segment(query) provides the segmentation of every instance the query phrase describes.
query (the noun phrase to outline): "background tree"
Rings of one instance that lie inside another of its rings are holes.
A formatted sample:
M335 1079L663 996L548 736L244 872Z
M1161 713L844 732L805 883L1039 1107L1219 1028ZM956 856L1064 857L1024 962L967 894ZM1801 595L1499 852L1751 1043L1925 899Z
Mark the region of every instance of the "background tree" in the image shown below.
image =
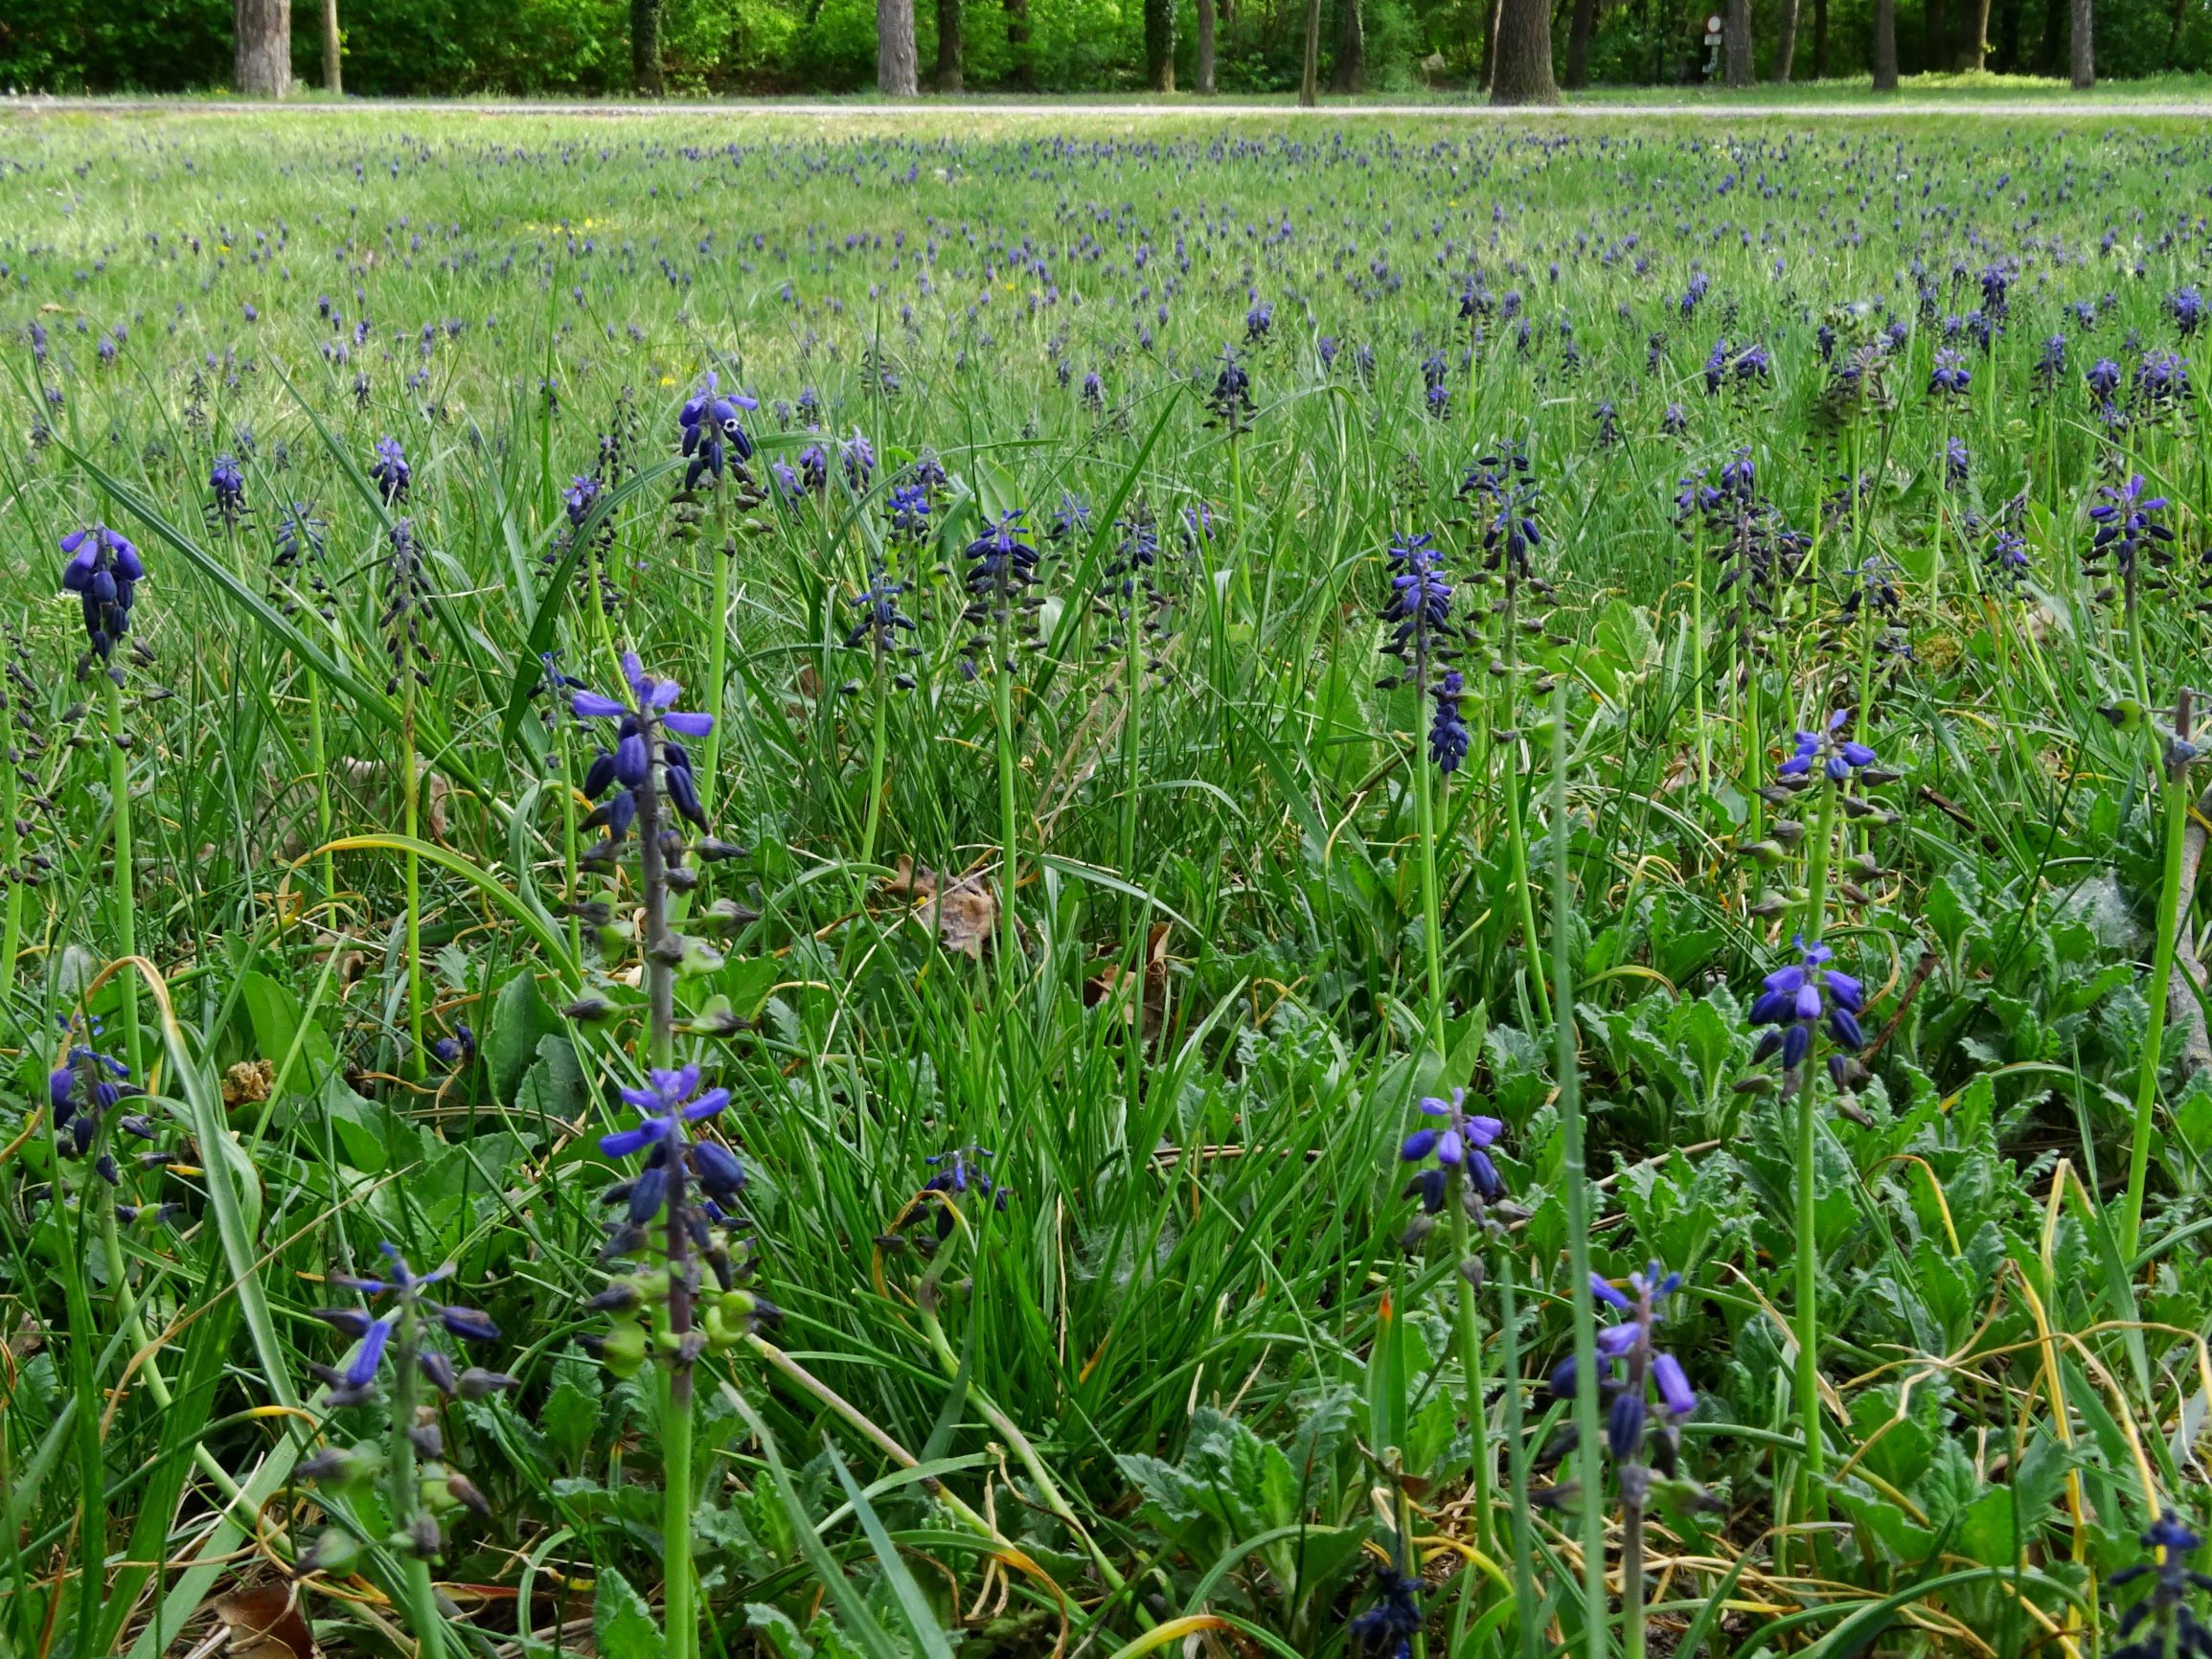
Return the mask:
M633 88L639 95L655 98L662 96L664 88L660 48L660 0L630 0L630 29Z
M2093 42L2093 0L2071 0L2071 85L2079 91L2093 87L2095 80Z
M1213 95L1216 90L1217 14L1215 0L1197 0L1197 35L1196 90L1202 95Z
M1153 91L1171 93L1174 90L1174 0L1145 0L1143 10L1147 83Z
M1829 73L1829 0L1814 0L1813 26L1813 72L1814 80L1825 80Z
M1339 34L1333 75L1333 89L1340 93L1355 94L1365 89L1365 53L1364 29L1359 0L1341 0L1339 11ZM1204 12L1211 0L1201 0L1201 39L1205 29Z
M1035 80L1028 0L1003 0L1007 42L1011 62L1007 78L1010 84L1023 90L1034 89Z
M943 94L958 94L964 91L964 50L962 0L937 0L938 43L934 80L936 90Z
M341 60L342 45L336 0L322 0L322 62L325 91L334 97L343 95Z
M1574 0L1571 15L1563 86L1569 89L1584 89L1589 82L1591 43L1597 17L1597 0Z
M1320 25L1320 0L1306 0L1302 66L1298 101L1301 107L1314 107L1317 103L1318 77L1318 44Z
M286 97L291 84L289 0L234 0L235 39L234 85L240 95L277 99Z
M1985 69L1988 51L1987 39L1990 12L1990 0L1959 0L1958 35L1956 68L1962 73L1977 73Z
M1896 0L1875 0L1872 76L1873 89L1878 92L1893 92L1898 89L1899 76L1896 26Z
M918 65L913 0L878 0L878 88L886 97L910 98L918 94Z
M1492 81L1492 103L1498 105L1560 102L1560 94L1552 65L1549 0L1498 0L1494 27L1495 58Z
M1725 84L1730 87L1745 87L1753 83L1753 72L1750 0L1729 0L1724 15L1723 45Z
M1799 18L1799 0L1781 0L1777 22L1776 50L1770 78L1774 82L1787 84L1792 78L1794 55Z

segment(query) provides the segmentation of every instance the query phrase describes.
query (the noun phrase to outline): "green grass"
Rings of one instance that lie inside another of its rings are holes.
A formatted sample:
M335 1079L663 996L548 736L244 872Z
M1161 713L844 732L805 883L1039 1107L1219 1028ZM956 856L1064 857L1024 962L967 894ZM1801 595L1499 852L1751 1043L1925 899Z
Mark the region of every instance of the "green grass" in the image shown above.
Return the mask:
M2137 1534L2165 1504L2201 1519L2212 1090L2187 1040L2191 994L2148 1017L2166 918L2199 930L2169 852L2193 784L2160 782L2158 730L2206 660L2204 372L2170 405L2129 401L2146 351L2191 350L2163 300L2201 277L2202 127L2116 115L2094 135L1952 121L1477 129L1418 116L1330 131L1285 121L826 128L796 116L582 120L399 111L229 120L56 112L0 125L5 345L0 573L16 628L11 864L0 975L2 1655L191 1652L213 1628L213 1599L292 1571L329 1650L659 1653L669 1445L684 1446L702 1653L1165 1652L1342 1654L1384 1562L1425 1557L1426 1654L1643 1651L1641 1626L1588 1591L1586 1541L1618 1506L1516 1505L1570 1414L1542 1382L1577 1343L1578 1260L1615 1282L1655 1259L1686 1278L1657 1331L1701 1397L1638 1528L1660 1652L2109 1653ZM681 897L677 1051L735 1096L712 1128L743 1156L761 1289L785 1319L701 1357L694 1414L594 1356L608 1131L651 1046L627 878L578 869L594 733L539 692L539 652L604 691L627 647L724 720L692 754L719 835L746 847ZM441 1408L442 1453L489 1501L446 1513L432 1591L392 1534L405 1491L296 1483L317 1445L397 1447L386 1404L323 1405L349 1339L310 1316L391 1242L503 1330L482 1356L520 1389ZM1471 754L1448 781L1425 770L1427 710L1379 652L1392 539L1425 531L1455 582ZM1778 1088L1745 1014L1803 930L1866 983L1866 1066ZM1071 494L1092 516L1041 550L1038 647L967 675L963 546L1013 508L1042 536ZM115 1195L45 1109L58 1021L87 1011L149 1083L153 1162L107 1117ZM1425 1230L1397 1153L1425 1093L1496 1116L1507 1201ZM102 519L145 552L121 694L74 674L85 638L56 540ZM757 395L759 501L677 494L676 410L707 369ZM2100 489L2140 472L2167 501L2132 612L2081 566ZM1678 489L1745 456L1788 580L1745 582L1729 531L1676 523ZM1542 534L1525 576L1486 561L1469 467L1522 444ZM1796 730L1836 709L1896 778L1765 797ZM2007 261L2011 315L1958 400L1927 392L1944 329ZM389 534L403 515L423 553L421 685L390 684ZM912 657L848 645L875 571L906 583ZM928 453L946 471L922 548L889 539L886 493ZM979 1145L1006 1201L924 1193L934 1155ZM1815 328L1871 353L1877 396L1839 399ZM202 512L217 454L239 457L252 515L232 528ZM1208 416L1224 345L1251 373L1248 432ZM1715 338L1769 351L1772 375L1704 389ZM572 561L562 490L592 470L609 485ZM276 562L288 502L325 524L323 558ZM1138 522L1158 534L1129 625L1117 565ZM820 442L827 487L789 498L770 475ZM2102 420L2083 371L2117 359L2128 423ZM388 434L414 474L389 506L366 475ZM1458 296L1471 268L1489 297L1473 359ZM471 1028L475 1057L447 1067L413 1040L433 1039ZM2022 536L2024 581L1992 559L1998 525ZM858 430L877 466L850 483L836 446ZM331 1529L362 1546L344 1567L308 1553ZM2035 365L2062 330L2069 364L2046 393Z

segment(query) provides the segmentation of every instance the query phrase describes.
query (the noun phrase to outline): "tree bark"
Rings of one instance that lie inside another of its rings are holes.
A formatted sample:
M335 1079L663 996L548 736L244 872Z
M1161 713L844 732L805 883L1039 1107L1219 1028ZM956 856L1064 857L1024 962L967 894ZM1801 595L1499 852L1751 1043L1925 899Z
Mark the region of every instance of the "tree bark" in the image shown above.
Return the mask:
M937 0L938 46L934 81L937 92L957 95L964 90L964 57L962 0Z
M1363 21L1360 11L1360 0L1340 0L1339 18L1339 37L1333 77L1333 89L1343 94L1356 94L1364 90L1365 64Z
M878 76L879 92L886 97L912 98L918 94L918 62L913 0L878 0L877 10L878 36Z
M1873 89L1878 92L1893 92L1898 89L1899 78L1896 32L1896 0L1875 0L1872 76Z
M2000 15L2000 39L1997 49L1998 63L1997 68L2000 73L2020 73L2022 66L2022 0L2003 0Z
M326 92L334 97L343 96L342 70L342 43L336 0L321 0L323 79Z
M1589 60L1597 9L1597 0L1574 0L1569 30L1564 85L1567 89L1582 90L1589 84Z
M1730 87L1745 87L1753 84L1750 0L1730 0L1724 15L1723 48L1725 66L1725 84Z
M1959 37L1955 62L1961 73L1980 73L1986 66L1988 48L1989 0L1960 0Z
M236 90L241 95L282 100L288 94L291 78L289 0L234 0L235 39L234 75Z
M1552 71L1550 0L1498 0L1494 32L1495 39L1494 65L1492 80L1492 102L1497 106L1560 102L1560 92Z
M1215 0L1197 0L1196 91L1201 95L1211 96L1216 92L1217 15Z
M2036 61L2037 72L2045 76L2054 76L2059 70L2068 14L2068 0L2045 0L2042 34Z
M2095 83L2093 45L2093 0L2071 0L2071 35L2070 50L2071 84L2075 90L2089 90Z
M1301 107L1314 107L1317 103L1318 80L1318 48L1321 10L1320 0L1307 0L1305 13L1302 69L1298 102Z
M1494 94L1498 39L1502 24L1503 0L1489 0L1489 21L1484 49L1482 86L1485 96Z
M1799 0L1782 0L1779 13L1776 52L1770 79L1775 82L1785 84L1791 81L1799 16Z
M1012 59L1010 80L1015 86L1025 90L1035 88L1035 66L1030 48L1031 34L1028 0L1003 0L1008 43Z
M1924 41L1922 69L1925 74L1940 70L1949 60L1949 29L1944 0L1926 0L1924 14Z
M2173 0L2170 15L2170 29L2166 66L2172 68L2178 66L2188 0Z
M1814 0L1813 25L1813 72L1815 80L1825 80L1829 76L1829 22L1828 0Z
M664 90L659 40L660 0L630 0L630 21L634 90L642 96L659 98Z
M1149 86L1155 92L1171 93L1174 91L1174 0L1144 0L1144 23L1147 79Z

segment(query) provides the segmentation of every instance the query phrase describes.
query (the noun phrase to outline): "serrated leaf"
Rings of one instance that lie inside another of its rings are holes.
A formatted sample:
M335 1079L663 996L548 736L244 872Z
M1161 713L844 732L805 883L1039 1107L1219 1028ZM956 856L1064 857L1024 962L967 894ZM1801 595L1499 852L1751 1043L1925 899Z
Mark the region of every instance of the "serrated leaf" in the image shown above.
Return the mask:
M666 1643L647 1602L619 1572L608 1566L600 1570L594 1590L593 1629L598 1659L662 1659Z

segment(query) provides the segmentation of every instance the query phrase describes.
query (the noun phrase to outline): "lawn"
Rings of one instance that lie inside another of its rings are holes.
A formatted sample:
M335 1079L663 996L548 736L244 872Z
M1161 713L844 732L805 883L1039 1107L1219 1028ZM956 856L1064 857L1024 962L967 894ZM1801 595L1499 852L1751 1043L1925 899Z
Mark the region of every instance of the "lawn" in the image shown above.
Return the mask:
M2206 125L2124 108L2201 96L2192 80L2099 92L2109 118L1512 122L893 113L41 110L0 118L0 557L11 740L0 781L0 1446L9 1490L0 1654L128 1653L355 1654L2108 1654L2190 1635L2212 1357L2212 1067L2199 944L2212 468L2203 446ZM1940 98L2067 99L1995 80Z

